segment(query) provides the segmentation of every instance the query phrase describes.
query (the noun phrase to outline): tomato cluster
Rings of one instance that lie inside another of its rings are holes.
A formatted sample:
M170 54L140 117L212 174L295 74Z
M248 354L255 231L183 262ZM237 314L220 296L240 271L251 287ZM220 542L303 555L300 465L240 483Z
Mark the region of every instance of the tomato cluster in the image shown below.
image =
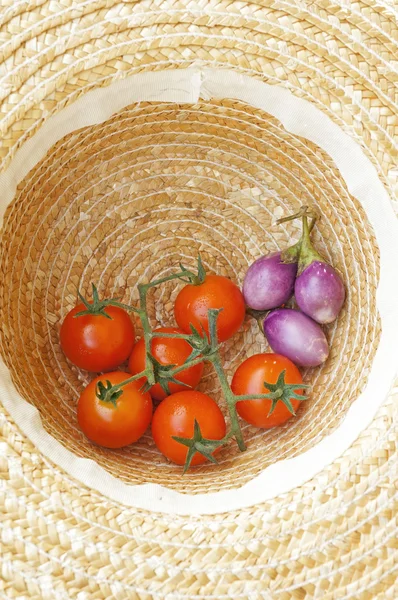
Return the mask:
M213 455L228 437L224 417L216 402L208 395L195 390L203 375L203 360L212 360L197 350L191 340L193 334L206 341L210 340L209 315L212 309L219 309L216 325L216 342L224 342L238 332L245 318L245 303L240 289L229 279L223 276L202 274L200 279L183 286L175 301L174 314L178 327L172 326L155 329L148 340L144 337L136 341L134 324L127 311L127 307L113 300L99 300L97 291L93 285L93 304L84 300L67 314L60 331L60 344L67 358L79 368L103 374L91 381L79 398L77 410L78 423L89 440L106 448L120 448L139 440L152 422L152 434L156 445L167 458L175 463L196 465L214 459ZM267 428L282 424L294 414L304 390L296 387L302 383L300 372L290 360L277 354L258 354L247 359L239 366L232 380L231 395L247 397L237 402L232 408L247 422L258 427ZM115 370L128 360L128 373ZM153 413L153 402L158 403ZM152 368L148 372L148 360Z

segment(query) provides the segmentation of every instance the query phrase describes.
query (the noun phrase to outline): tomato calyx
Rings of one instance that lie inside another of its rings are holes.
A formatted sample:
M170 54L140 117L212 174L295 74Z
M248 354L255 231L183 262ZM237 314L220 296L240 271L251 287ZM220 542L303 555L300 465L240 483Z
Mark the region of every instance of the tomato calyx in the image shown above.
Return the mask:
M158 383L166 394L170 395L171 392L168 384L172 383L190 388L190 386L174 376L180 372L186 370L204 361L205 357L210 358L216 350L208 341L205 330L202 325L202 334L191 324L191 334L183 334L170 332L164 333L154 332L151 337L158 338L183 339L191 346L192 351L181 367L174 364L162 364L153 356L151 352L146 353L147 362L150 366L150 370L154 380L151 382L146 381L142 387L142 391L149 391L154 385Z
M78 290L78 297L85 306L86 310L81 311L74 315L74 319L85 315L98 316L102 316L108 319L112 320L112 317L105 311L106 307L111 306L117 307L126 310L126 311L139 312L137 309L129 305L121 303L119 300L113 298L100 300L96 286L92 282L92 291L93 303L89 303Z
M116 409L117 403L117 399L123 394L123 390L116 385L112 385L112 383L108 380L106 380L105 383L101 381L98 382L96 388L96 394L97 398L104 402L113 404Z
M102 380L98 381L96 388L96 395L98 399L106 403L112 403L116 408L118 398L124 393L122 388L131 383L146 376L148 372L143 371L126 379L120 383L112 385L112 384L109 380L105 380L105 385Z
M199 252L197 263L197 274L187 269L180 263L181 275L177 278L186 283L196 286L201 284L205 282L206 276L206 272L201 259L200 253Z
M172 364L162 364L150 353L147 354L148 361L151 365L151 369L155 383L150 383L147 381L142 388L142 391L149 391L154 384L159 383L163 390L168 395L170 395L169 383L173 383L190 388L190 385L183 382L175 377L178 373L195 366L204 361L204 357L199 350L193 350L193 351L184 363L180 366ZM170 337L174 336L170 333Z
M272 415L278 402L279 401L283 402L290 412L295 416L296 414L290 399L307 400L308 396L296 393L295 390L300 389L308 389L310 386L301 383L293 384L289 384L285 382L285 378L286 370L283 370L279 375L276 383L272 384L264 381L264 387L268 389L269 393L260 396L263 398L269 398L272 402L268 416L268 417Z
M209 342L206 331L201 323L202 334L198 329L197 330L191 322L190 325L191 334L189 337L188 342L191 346L193 350L191 356L186 360L192 360L196 355L202 354L203 356L207 356L214 352L214 348Z
M194 432L192 438L185 438L176 436L172 436L172 439L189 448L187 455L183 471L184 475L189 468L193 458L196 453L200 453L207 459L213 463L217 464L217 460L213 457L213 452L220 447L225 444L225 439L219 440L214 440L203 438L198 421L195 418L194 423Z
M165 365L161 363L151 354L149 354L148 358L152 363L155 382L159 384L164 392L169 396L171 392L169 386L170 383L173 383L189 388L191 387L189 385L179 380L174 377L174 372L178 366L171 364ZM148 391L153 386L146 382L141 390ZM187 362L185 362L182 368L186 369Z

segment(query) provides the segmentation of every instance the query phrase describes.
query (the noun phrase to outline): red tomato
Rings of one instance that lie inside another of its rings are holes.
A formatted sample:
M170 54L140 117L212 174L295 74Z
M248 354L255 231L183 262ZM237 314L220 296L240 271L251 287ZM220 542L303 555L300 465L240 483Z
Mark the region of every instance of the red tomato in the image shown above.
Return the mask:
M94 372L111 371L127 360L132 350L135 338L135 331L133 323L126 311L118 307L107 306L104 311L112 318L109 319L102 315L86 315L74 317L78 313L87 309L83 304L79 304L68 313L61 327L60 334L61 348L68 359L79 368Z
M203 437L209 439L220 440L226 435L226 424L222 413L215 401L208 396L198 391L184 391L169 396L159 405L154 414L152 424L152 433L154 441L158 448L168 459L177 464L184 466L189 448L171 438L175 436L187 438L192 438L194 431L194 420L198 422ZM204 463L207 459L202 455L196 452L190 465L198 465Z
M281 355L269 353L254 355L243 362L236 371L233 377L231 385L232 390L235 395L262 394L267 394L270 390L264 386L264 382L275 384L281 374L285 369L285 384L302 384L302 377L297 367L287 358ZM238 414L247 422L257 427L268 428L283 424L293 415L282 401L279 399L272 414L268 416L273 401L269 399L239 401L236 406ZM295 412L301 400L289 397ZM289 389L297 394L303 394L303 389L293 387Z
M197 285L187 284L178 294L175 304L175 317L178 325L185 333L190 333L190 323L200 331L202 325L209 336L208 319L208 312L209 308L217 309L222 308L217 320L217 329L218 341L223 342L233 336L242 326L245 316L245 304L243 296L237 285L227 278L219 275L207 275L203 283Z
M186 340L175 338L159 338L153 337L151 345L151 354L158 362L164 365L172 365L179 366L183 365L192 352L192 348ZM145 342L143 338L134 345L132 353L129 360L129 371L133 374L137 374L145 369ZM194 389L198 384L202 376L204 367L202 362L177 374L175 378ZM150 393L154 401L162 401L167 395L160 384L156 384L150 389ZM178 333L183 334L184 332L174 327L162 327L154 331L154 333ZM170 394L189 389L183 385L179 385L172 382L169 384Z
M153 408L150 394L140 392L140 384L135 381L123 387L123 393L116 399L116 406L111 402L106 402L99 399L96 394L96 386L99 381L105 383L108 379L114 386L129 378L130 374L117 371L97 377L85 388L78 401L77 412L78 422L84 434L92 441L101 446L109 448L121 448L138 440L145 432L151 421Z

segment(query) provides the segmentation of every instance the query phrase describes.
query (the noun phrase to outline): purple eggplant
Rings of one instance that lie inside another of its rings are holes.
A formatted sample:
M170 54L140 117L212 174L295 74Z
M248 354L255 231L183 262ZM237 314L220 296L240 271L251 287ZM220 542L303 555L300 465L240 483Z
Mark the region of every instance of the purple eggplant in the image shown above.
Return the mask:
M294 288L295 297L297 305L304 313L320 324L330 323L336 319L343 305L345 298L345 290L343 282L340 276L334 268L326 262L324 258L314 249L310 239L310 233L314 223L308 224L308 207L302 207L301 211L295 215L281 219L279 223L300 217L302 218L303 226L302 236L299 242L298 264L297 275ZM284 253L281 258L284 260Z
M243 285L243 293L245 301L248 307L255 310L262 311L275 308L288 301L293 294L297 270L297 262L287 263L282 262L281 257L281 251L263 256L254 262L249 268L246 274Z
M298 277L295 283L295 296L297 304L304 313L319 323L324 324L330 323L336 319L341 309L345 299L345 289L341 279L335 269L325 262L318 261L314 261L307 266Z
M285 356L297 365L305 367L314 367L320 365L328 358L329 352L328 342L322 328L313 320L302 312L292 309L278 309L269 313L263 322L263 330L269 344L274 352Z
M269 254L261 257L250 266L246 274L243 285L243 293L247 307L253 311L265 311L276 308L288 302L293 294L299 259L301 248L301 239L298 242L282 251ZM311 214L305 206L297 214L282 220L289 220ZM313 218L308 228L310 233L317 219Z

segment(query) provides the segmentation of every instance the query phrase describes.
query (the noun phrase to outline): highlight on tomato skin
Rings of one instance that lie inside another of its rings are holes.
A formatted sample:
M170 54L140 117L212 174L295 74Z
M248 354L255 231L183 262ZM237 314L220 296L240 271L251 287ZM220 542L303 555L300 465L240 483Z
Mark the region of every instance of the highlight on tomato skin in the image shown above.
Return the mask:
M245 302L241 291L237 285L226 277L218 275L207 275L201 284L186 284L176 298L174 309L176 321L180 329L187 333L191 333L191 324L200 331L204 328L209 337L208 313L209 309L222 309L217 322L217 335L219 343L226 341L239 331L243 323L246 311Z
M182 366L186 361L192 352L192 348L186 340L175 338L156 337L156 333L185 334L182 330L175 327L161 327L154 330L154 336L151 343L151 354L157 361L163 365L173 365L177 367ZM204 367L203 363L199 363L180 372L176 375L176 379L182 382L181 386L173 382L168 383L171 394L189 389L196 388L202 378ZM129 370L133 375L141 373L145 368L146 357L145 356L145 341L142 337L134 346L130 356L128 366ZM163 400L168 395L158 382L149 391L153 400L158 402ZM144 378L139 381L144 384L147 379Z
M151 422L153 410L152 400L150 394L141 390L141 385L137 380L122 387L123 391L114 403L101 401L97 395L97 383L109 381L113 385L119 384L132 376L127 373L116 371L99 376L92 380L82 393L78 401L77 412L77 417L80 428L89 440L100 446L113 449L125 447L139 440L148 428Z
M197 391L184 391L169 396L159 404L155 411L152 422L152 436L157 447L163 455L171 461L179 465L185 465L188 452L188 448L172 438L175 436L185 438L191 438L194 433L195 419L199 425L203 437L213 440L222 440L226 433L226 425L224 417L217 403L209 396ZM191 465L201 465L207 460L201 453L196 453L193 457Z
M266 394L271 391L264 383L275 384L279 381L285 381L281 384L279 398L276 392L274 408L271 415L272 399L259 399L239 401L236 405L237 411L241 418L252 425L261 428L270 428L281 425L291 418L305 398L303 390L300 386L303 382L300 371L292 361L282 355L271 353L255 354L244 361L237 369L232 379L231 388L234 394L239 395ZM282 399L287 398L287 404L291 403L293 413Z

